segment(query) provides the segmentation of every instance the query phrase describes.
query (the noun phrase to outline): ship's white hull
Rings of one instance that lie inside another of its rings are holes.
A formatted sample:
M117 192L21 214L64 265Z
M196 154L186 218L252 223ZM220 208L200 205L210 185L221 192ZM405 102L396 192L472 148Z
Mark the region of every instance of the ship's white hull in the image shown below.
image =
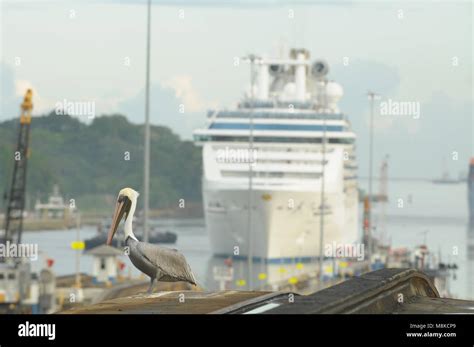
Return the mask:
M269 259L295 258L308 258L319 257L320 251L320 225L321 221L320 204L320 190L298 190L260 189L252 189L251 197L252 205L250 234L252 239L252 246L251 253L253 257ZM210 238L211 248L215 255L247 257L249 252L248 204L249 198L249 190L244 188L226 189L216 187L210 182L204 181L203 188L206 223ZM358 215L358 202L357 189L350 194L339 192L325 193L324 228L323 246L331 246L335 243L355 243L358 237L357 221Z

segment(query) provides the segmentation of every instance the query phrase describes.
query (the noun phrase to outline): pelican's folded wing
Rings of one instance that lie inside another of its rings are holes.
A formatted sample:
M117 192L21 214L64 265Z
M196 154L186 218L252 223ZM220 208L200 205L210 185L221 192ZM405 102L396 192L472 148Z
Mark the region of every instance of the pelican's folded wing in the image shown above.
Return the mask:
M141 242L139 242L136 249L154 266L160 269L165 276L174 278L178 280L190 282L196 286L196 281L191 269L185 258L181 253L174 249L165 248L158 245Z

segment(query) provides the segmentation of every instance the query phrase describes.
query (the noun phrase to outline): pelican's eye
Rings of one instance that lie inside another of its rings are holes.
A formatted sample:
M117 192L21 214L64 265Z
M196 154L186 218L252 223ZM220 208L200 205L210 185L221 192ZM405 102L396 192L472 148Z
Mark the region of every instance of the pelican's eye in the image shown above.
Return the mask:
M128 196L124 195L120 195L118 198L117 202L119 203L124 202L126 204L131 202Z

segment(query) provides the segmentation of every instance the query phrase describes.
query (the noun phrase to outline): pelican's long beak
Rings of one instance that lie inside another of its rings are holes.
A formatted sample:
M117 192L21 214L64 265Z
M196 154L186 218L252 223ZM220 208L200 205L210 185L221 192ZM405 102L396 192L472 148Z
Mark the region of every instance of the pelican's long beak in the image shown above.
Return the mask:
M107 245L111 245L113 237L119 225L122 218L126 211L127 204L127 200L125 199L121 199L121 201L117 201L117 202L111 226L108 234L107 241Z

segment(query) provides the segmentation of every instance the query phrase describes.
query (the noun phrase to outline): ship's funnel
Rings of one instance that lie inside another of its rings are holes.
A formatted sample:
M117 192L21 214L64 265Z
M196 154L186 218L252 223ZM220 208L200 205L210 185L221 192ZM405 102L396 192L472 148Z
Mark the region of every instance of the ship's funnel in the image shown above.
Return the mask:
M299 101L304 101L306 97L306 66L304 62L305 62L306 58L304 53L302 52L298 52L296 58L301 63L296 66L295 71L296 98Z
M259 82L258 93L258 97L260 100L264 100L268 99L269 91L269 67L267 64L263 63L259 65Z

